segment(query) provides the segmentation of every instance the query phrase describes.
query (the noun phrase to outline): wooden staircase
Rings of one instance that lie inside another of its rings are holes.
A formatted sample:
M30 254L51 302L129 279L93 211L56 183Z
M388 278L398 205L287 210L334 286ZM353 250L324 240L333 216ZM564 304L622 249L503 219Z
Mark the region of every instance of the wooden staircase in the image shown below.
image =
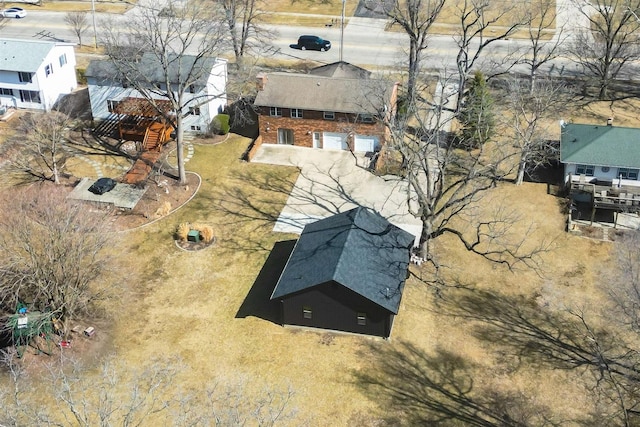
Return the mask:
M172 127L158 122L153 122L146 129L143 141L143 146L145 150L153 151L160 150L161 146L170 138Z

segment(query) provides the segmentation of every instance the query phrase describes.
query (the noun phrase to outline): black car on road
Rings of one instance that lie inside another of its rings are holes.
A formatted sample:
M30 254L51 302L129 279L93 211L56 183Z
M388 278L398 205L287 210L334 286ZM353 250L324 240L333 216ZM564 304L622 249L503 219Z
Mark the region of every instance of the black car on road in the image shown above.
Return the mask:
M331 47L331 42L323 39L317 36L311 35L303 35L299 37L297 44L290 45L291 49L292 48L303 50L309 50L328 51Z

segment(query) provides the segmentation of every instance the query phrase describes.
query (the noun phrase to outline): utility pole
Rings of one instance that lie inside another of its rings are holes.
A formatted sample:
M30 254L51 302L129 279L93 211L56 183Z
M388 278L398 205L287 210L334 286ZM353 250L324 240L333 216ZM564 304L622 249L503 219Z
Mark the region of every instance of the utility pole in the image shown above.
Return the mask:
M343 51L344 31L344 26L345 8L346 0L342 0L341 24L340 45L339 57L339 61L342 62L343 58Z

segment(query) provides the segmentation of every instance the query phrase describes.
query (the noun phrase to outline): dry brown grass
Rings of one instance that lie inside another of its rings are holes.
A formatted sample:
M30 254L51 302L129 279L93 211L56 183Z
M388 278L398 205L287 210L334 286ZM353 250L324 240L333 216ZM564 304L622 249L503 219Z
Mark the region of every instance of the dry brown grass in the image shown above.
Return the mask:
M245 378L256 395L266 384L279 388L289 385L296 391L291 406L299 409L299 417L292 425L372 425L399 424L388 417L402 417L393 410L406 408L393 398L390 387L366 387L359 378L373 374L385 384L427 392L423 379L445 366L435 362L458 361L459 375L472 379L474 385L467 397L475 400L486 388L500 392L516 392L526 395L528 403L547 406L564 419L581 415L589 403L582 384L574 372L509 362L505 350L478 333L482 324L451 315L451 310L470 294L463 290L435 289L416 278L430 276L428 266L410 268L416 276L409 278L390 341L346 335L289 329L254 315L239 316L239 309L246 303L255 311L255 302L245 301L275 242L297 237L272 232L273 218L279 213L298 174L297 169L245 163L238 160L249 140L235 137L217 146L198 146L187 167L203 177L201 190L187 206L149 227L126 235L120 251L136 255L126 258L129 267L140 271L140 280L127 282L129 299L121 301L110 336L117 337L111 350L128 366L143 366L155 356L180 356L190 368L179 380L184 387L196 391L222 379ZM526 183L519 187L504 182L488 194L479 209L486 215L497 203L505 203L522 217L515 230L522 236L533 225L527 244L532 246L546 238L554 241L548 253L543 254L539 274L527 269L508 270L469 254L449 235L437 239L434 250L442 264L441 273L447 284L454 283L493 293L501 301L484 300L485 305L521 301L524 316L543 310L560 315L566 307L582 307L590 312L601 305L604 297L598 286L598 270L606 264L610 245L566 234L559 199L547 193L545 184ZM215 225L218 244L207 251L187 252L176 249L172 242L175 224L189 221ZM422 377L394 376L382 367L385 362L401 362L398 355L407 355L409 345L419 353L412 359L420 369ZM420 411L418 398L416 406L404 412Z
M92 11L92 1L45 1L42 5L18 4L26 10L45 11L66 12L85 11L89 12ZM122 14L133 7L137 1L133 0L125 2L107 1L95 0L95 10L99 13L107 13Z
M254 316L240 318L236 315L275 242L295 237L271 233L272 222L266 217L259 219L258 213L277 214L286 197L286 191L255 185L278 176L291 184L297 175L294 169L242 163L237 160L248 141L237 140L213 147L198 146L189 167L203 174L203 187L194 200L173 218L162 221L144 232L129 235L128 246L138 253L135 263L144 270L143 278L136 288L139 296L120 312L112 333L119 337L114 350L130 365L144 364L151 355L181 356L191 368L183 380L188 389L201 389L208 383L220 378L249 377L256 385L256 393L264 382L277 386L290 384L296 392L292 405L300 409L300 420L313 420L310 425L346 425L356 419L365 426L380 422L388 412L385 391L365 392L355 379L357 373L370 373L377 369L377 355L391 349L401 350L407 342L431 355L438 348L448 349L474 365L467 373L479 381L491 382L505 389L516 385L535 395L536 399L572 413L580 396L566 376L551 372L540 375L524 369L515 374L502 371L491 347L469 335L470 328L438 310L439 301L428 287L414 279L409 279L391 343L360 337L301 331L286 328ZM556 236L555 250L544 257L545 270L548 274L544 279L526 270L513 273L472 256L446 237L438 240L437 251L449 280L463 280L482 289L492 289L511 295L540 295L557 304L597 297L593 281L593 260L575 267L590 254L599 253L607 246L563 234L563 220L556 198L546 194L544 185L528 184L517 188L506 183L494 191L492 198L509 200L510 205L539 227L531 239ZM192 219L216 225L219 245L209 251L187 253L174 249L171 243L172 229L164 223ZM235 203L241 193L254 202L254 207ZM553 277L567 277L556 286L548 286ZM557 393L573 398L557 402ZM226 211L218 207L232 203L233 209Z

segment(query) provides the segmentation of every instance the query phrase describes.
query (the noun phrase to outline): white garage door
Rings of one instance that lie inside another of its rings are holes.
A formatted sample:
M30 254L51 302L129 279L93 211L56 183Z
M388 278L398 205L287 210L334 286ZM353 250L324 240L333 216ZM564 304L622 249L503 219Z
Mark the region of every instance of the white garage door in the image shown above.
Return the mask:
M337 133L323 132L323 149L338 150L344 150L348 149L347 140L347 134Z
M373 152L378 146L378 137L361 135L356 135L354 139L354 152Z

